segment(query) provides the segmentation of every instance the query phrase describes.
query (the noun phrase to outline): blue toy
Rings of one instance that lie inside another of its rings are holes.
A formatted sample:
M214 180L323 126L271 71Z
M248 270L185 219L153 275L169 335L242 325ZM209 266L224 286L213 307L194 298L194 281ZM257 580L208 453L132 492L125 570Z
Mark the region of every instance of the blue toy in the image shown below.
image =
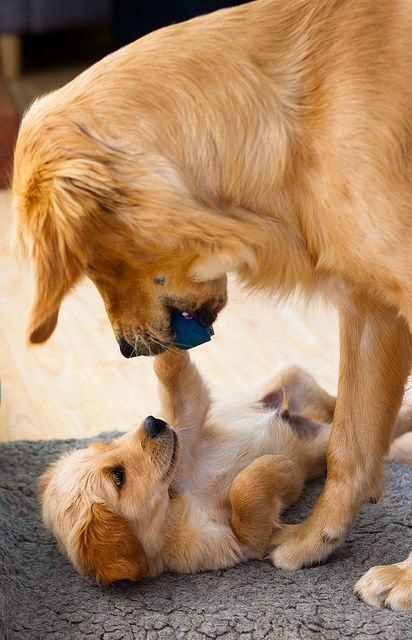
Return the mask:
M176 310L172 312L172 317L171 326L175 333L174 345L183 350L186 350L197 346L211 340L211 338L214 334L214 331L212 327L205 327L189 314L187 313Z

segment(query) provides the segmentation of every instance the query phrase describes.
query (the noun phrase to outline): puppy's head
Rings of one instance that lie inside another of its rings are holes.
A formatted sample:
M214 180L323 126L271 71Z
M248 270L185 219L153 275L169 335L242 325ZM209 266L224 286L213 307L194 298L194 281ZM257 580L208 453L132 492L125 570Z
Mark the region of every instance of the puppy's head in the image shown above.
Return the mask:
M210 325L226 302L226 272L238 270L245 261L243 242L237 221L211 205L195 199L182 174L169 160L155 152L142 133L140 150L107 142L97 133L80 120L85 114L76 114L76 103L68 107L58 91L35 103L23 120L15 149L13 187L17 242L33 260L35 270L36 294L31 315L29 339L32 343L45 342L55 328L62 299L82 277L87 276L94 282L102 296L122 353L127 356L160 352L174 340L170 325L172 309L187 311L205 325Z
M162 421L151 416L137 430L112 442L103 442L67 454L49 467L39 480L43 518L45 523L55 535L61 548L79 571L95 576L97 583L106 584L123 579L136 580L158 573L160 567L158 553L162 538L162 529L169 502L169 487L173 477L178 453L177 435Z

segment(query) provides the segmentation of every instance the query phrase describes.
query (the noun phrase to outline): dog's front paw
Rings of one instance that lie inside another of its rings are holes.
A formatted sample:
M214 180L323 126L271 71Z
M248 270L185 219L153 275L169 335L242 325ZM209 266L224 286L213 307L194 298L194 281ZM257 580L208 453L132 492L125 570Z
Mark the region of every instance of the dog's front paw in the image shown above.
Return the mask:
M304 566L310 566L322 562L343 542L345 535L345 531L341 530L333 530L325 527L318 529L310 525L310 521L297 525L283 525L281 529L275 532L270 543L277 546L267 557L276 567L287 570L296 570Z
M385 565L372 567L362 576L355 586L354 590L356 595L369 605L377 607L386 607L395 610L412 612L412 571L410 566L403 566L401 562L400 564Z

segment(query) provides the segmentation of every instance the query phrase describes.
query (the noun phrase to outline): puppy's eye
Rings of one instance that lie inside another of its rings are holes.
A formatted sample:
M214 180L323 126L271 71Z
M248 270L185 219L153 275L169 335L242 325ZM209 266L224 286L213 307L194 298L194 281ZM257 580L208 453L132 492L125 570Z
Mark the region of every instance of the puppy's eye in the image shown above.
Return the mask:
M162 286L166 284L166 276L160 275L156 276L155 276L154 280L155 284Z
M124 468L120 467L119 467L112 469L112 475L115 483L118 488L120 488L124 485L125 479L125 472Z

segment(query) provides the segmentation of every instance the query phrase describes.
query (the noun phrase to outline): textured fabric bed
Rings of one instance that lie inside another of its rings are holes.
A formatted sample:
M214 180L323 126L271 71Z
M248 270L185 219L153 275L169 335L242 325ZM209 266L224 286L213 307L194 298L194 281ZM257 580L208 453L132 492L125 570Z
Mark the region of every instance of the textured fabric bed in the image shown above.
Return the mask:
M412 540L412 468L394 464L388 467L388 480L384 498L376 505L366 505L349 535L346 543L326 565L291 573L281 572L264 562L252 562L227 570L190 576L168 575L138 584L122 583L106 588L96 586L92 579L78 575L60 554L52 537L42 526L35 491L36 477L62 452L86 441L61 441L13 442L0 445L0 638L10 640L78 640L193 639L207 638L257 640L265 638L338 640L345 638L391 640L410 640L412 636L412 616L370 608L358 601L352 593L352 585L372 565L399 561L407 556ZM297 521L305 515L320 489L320 483L312 483L299 506L285 516L288 521Z

